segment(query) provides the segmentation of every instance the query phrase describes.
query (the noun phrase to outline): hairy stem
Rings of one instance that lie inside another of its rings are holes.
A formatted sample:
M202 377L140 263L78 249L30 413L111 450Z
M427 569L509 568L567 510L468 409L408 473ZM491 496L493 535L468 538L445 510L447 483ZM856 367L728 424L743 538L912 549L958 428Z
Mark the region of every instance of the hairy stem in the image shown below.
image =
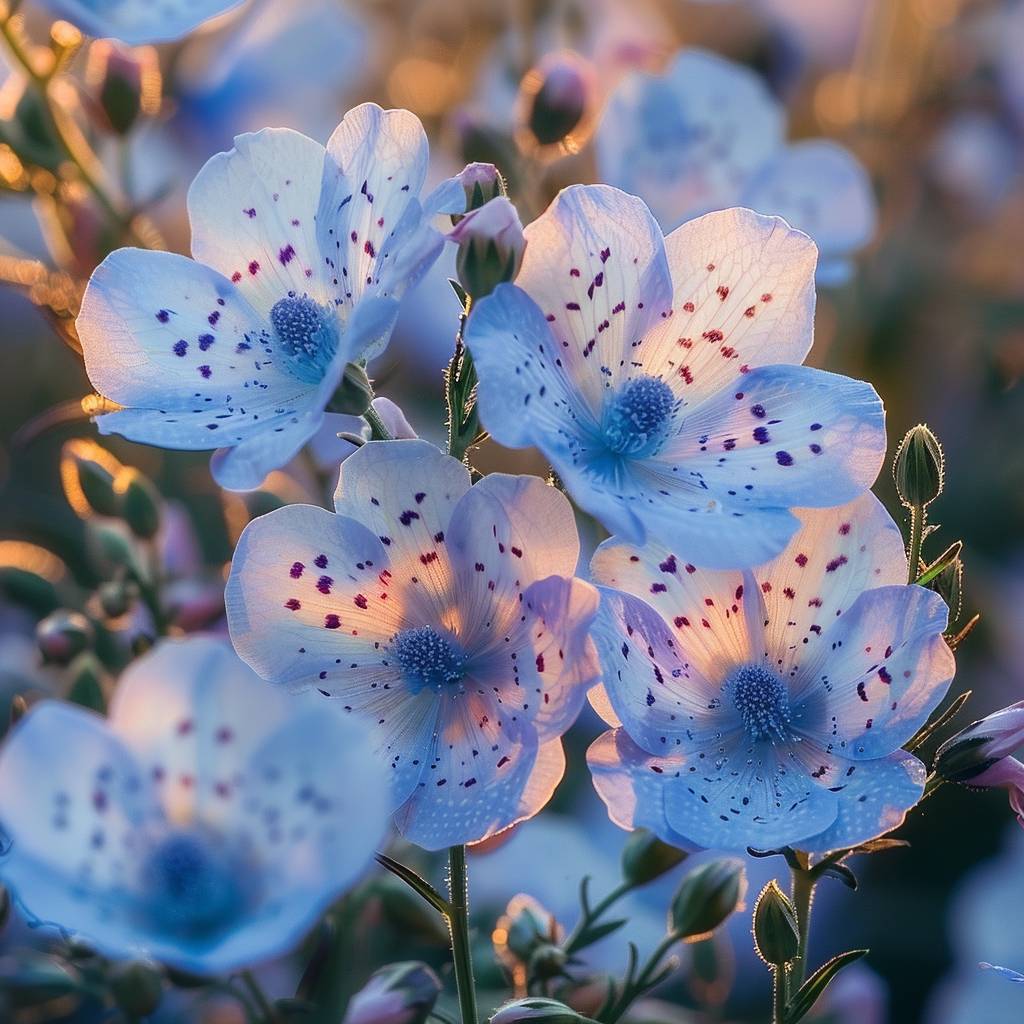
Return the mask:
M802 984L806 976L811 911L816 880L809 869L809 856L797 850L796 856L802 867L792 869L792 902L797 915L799 940L797 958L793 963L794 984L797 989Z
M453 964L462 1024L478 1024L476 996L471 954L468 908L468 887L465 846L459 845L449 848L449 898L450 910L447 917L451 939Z

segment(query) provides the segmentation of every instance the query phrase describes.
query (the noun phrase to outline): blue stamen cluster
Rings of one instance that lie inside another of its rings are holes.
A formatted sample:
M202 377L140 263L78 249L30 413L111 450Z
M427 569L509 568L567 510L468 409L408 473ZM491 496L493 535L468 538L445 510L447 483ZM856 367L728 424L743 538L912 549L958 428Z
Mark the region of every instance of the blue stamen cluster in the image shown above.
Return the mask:
M428 625L404 630L395 635L392 640L391 651L401 667L411 685L417 690L429 687L439 689L459 682L463 677L465 656L453 640Z
M606 443L612 451L626 455L649 455L658 450L667 437L676 401L673 391L663 379L651 376L641 376L628 380L613 398L606 411L604 433Z
M758 665L746 665L738 669L729 678L725 686L750 738L756 740L771 738L785 739L788 734L790 711L788 690L782 679L769 669Z

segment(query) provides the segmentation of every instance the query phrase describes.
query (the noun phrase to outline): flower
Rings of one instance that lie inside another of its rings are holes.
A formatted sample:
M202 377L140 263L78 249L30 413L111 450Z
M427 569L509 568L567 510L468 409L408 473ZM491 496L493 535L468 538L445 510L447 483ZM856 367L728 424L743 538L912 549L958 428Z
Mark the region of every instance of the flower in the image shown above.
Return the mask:
M337 514L302 504L278 509L249 523L238 542L226 591L229 626L237 652L265 679L296 689L313 688L334 699L330 706L365 719L377 752L390 769L397 826L408 839L430 850L480 840L536 813L548 801L565 768L560 738L579 714L587 687L597 680L597 661L587 633L597 608L596 590L573 576L580 547L571 509L563 495L537 478L492 474L471 488L468 468L422 440L369 441L343 461L335 501Z
M815 853L854 845L894 829L922 793L925 771L918 759L899 748L921 727L947 691L956 666L943 637L948 612L940 597L924 588L905 585L907 562L899 531L879 501L869 494L839 509L800 511L801 528L782 554L757 570L712 572L697 568L661 545L639 550L611 540L596 551L591 571L604 588L593 636L602 662L605 691L591 698L607 721L616 726L595 741L588 754L594 783L615 822L625 828L646 827L673 845L735 850L791 845Z
M125 670L112 702L109 721L65 703L43 701L22 719L0 751L0 808L13 846L0 863L0 876L34 918L82 934L102 954L123 959L143 954L190 972L216 975L286 951L296 945L324 908L367 867L386 826L386 779L374 766L361 732L338 716L323 714L317 701L293 701L272 691L239 660L226 642L205 638L163 642Z
M703 50L682 50L661 77L637 71L623 80L611 97L597 133L597 157L601 179L643 197L666 229L713 210L739 206L781 216L816 240L821 252L817 279L824 284L842 283L853 272L848 255L868 242L875 230L876 207L866 170L848 150L824 138L785 144L785 111L755 72Z
M388 965L375 972L364 987L350 999L343 1024L422 1024L429 1017L443 986L434 971L424 963L408 961Z
M325 147L287 128L236 137L234 150L213 157L199 173L188 192L194 260L173 253L117 249L94 271L77 322L88 375L98 391L126 408L97 417L99 431L169 448L202 450L222 446L211 464L217 481L229 489L255 489L270 470L285 464L317 430L347 363L380 350L388 340L403 292L420 278L436 257L444 241L428 220L445 197L462 209L463 189L440 189L421 204L418 198L427 168L428 142L417 118L408 112L365 104L349 111Z
M814 245L780 220L737 209L711 214L678 228L666 240L643 202L607 186L574 186L563 191L544 214L526 229L527 250L515 285L501 285L473 308L466 334L478 372L481 421L499 443L512 447L537 446L551 462L577 503L625 540L641 545L648 534L713 568L757 564L779 553L798 525L789 507L830 506L849 501L873 483L885 449L882 405L870 385L799 365L812 338Z
M167 42L181 38L209 19L237 7L243 0L161 0L160 4L147 0L47 0L47 6L76 25L85 32L96 37L112 37L133 45L144 43Z

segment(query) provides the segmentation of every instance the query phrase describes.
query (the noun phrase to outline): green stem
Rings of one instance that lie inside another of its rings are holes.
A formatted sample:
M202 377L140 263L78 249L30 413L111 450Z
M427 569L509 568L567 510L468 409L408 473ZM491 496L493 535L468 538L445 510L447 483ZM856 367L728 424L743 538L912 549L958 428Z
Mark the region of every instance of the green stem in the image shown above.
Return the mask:
M371 403L363 413L363 417L367 422L371 429L371 436L373 440L391 440L392 437L385 424Z
M611 892L587 913L582 915L572 932L564 942L562 947L565 952L571 954L581 948L580 943L588 929L617 901L632 890L633 886L624 882Z
M453 964L462 1024L478 1024L475 985L472 965L468 908L468 887L465 846L459 845L449 848L449 897L450 911L447 916L451 939Z
M628 981L619 997L603 1019L604 1024L615 1024L625 1013L636 999L642 995L654 985L660 963L662 959L670 949L680 941L680 936L670 933L662 941L652 954L635 980ZM632 975L632 964L628 977Z
M464 332L473 300L467 296L464 308L460 316L455 342L455 349L446 374L446 402L448 417L448 449L450 455L462 461L477 432L477 420L474 409L467 414L466 409L476 383L476 374L471 355L464 345Z
M911 511L911 518L910 527L911 531L908 552L909 567L908 572L908 584L914 584L920 573L920 563L926 512L923 506L912 506Z
M787 976L785 967L776 967L772 970L773 984L773 997L772 1024L784 1024L788 992Z
M241 972L240 978L245 988L255 1005L265 1024L274 1024L278 1019L277 1014L267 998L258 982L250 970Z
M793 965L794 985L799 988L806 976L811 909L816 880L809 868L809 855L796 850L796 856L802 867L792 869L792 900L798 923L798 953Z

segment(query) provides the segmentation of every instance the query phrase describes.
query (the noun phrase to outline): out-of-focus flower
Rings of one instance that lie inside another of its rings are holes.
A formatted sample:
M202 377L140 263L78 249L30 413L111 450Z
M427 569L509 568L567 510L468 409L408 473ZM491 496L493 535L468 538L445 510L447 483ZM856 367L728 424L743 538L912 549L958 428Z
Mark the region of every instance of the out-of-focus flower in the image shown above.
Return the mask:
M367 865L386 825L386 780L374 765L361 731L318 707L273 692L221 641L198 638L164 642L131 666L120 680L107 721L62 703L39 703L16 727L0 752L0 799L12 849L0 862L0 875L34 919L82 934L98 951L115 958L144 954L192 973L218 974L289 950L323 910Z
M159 111L162 85L160 68L156 51L151 47L128 48L108 39L95 41L89 48L85 75L87 87L85 99L89 108L104 129L123 136L129 133L141 115L153 116Z
M900 747L919 729L945 694L955 671L954 659L943 637L948 612L939 596L920 587L905 585L907 562L900 531L870 492L843 508L799 512L802 527L778 558L755 570L709 573L660 544L637 549L611 540L598 549L591 566L595 579L606 586L593 635L602 661L604 688L593 702L614 728L592 744L588 758L596 787L615 822L624 828L647 827L670 843L720 849L771 848L789 845L816 852L852 846L895 828L922 794L925 766Z
M269 471L284 464L320 428L326 403L340 383L346 363L381 350L390 336L402 294L424 274L444 243L427 216L438 211L433 195L452 196L444 187L420 204L419 195L427 168L428 144L418 119L408 112L366 104L349 111L325 147L288 129L269 129L235 139L235 149L210 159L188 192L194 261L173 253L123 248L110 255L92 275L77 323L90 380L102 394L127 408L97 417L100 431L170 448L202 450L221 445L211 464L215 476L224 487L242 490L257 487Z
M507 1003L499 1007L489 1019L489 1024L554 1024L580 1024L589 1020L568 1006L556 1000L544 997L529 997Z
M529 71L521 82L517 102L517 141L524 150L535 153L564 155L578 152L589 139L595 125L600 92L596 73L590 62L573 51L565 50L545 55L538 66Z
M648 535L696 556L708 567L755 565L778 553L798 527L790 507L829 506L849 501L873 483L885 453L882 403L868 384L798 365L810 348L814 305L814 244L779 220L740 210L721 211L687 223L665 238L642 201L606 186L574 186L561 192L546 213L526 228L526 253L515 285L502 285L473 308L466 334L480 378L480 416L498 443L517 448L535 445L546 455L577 503L617 534L640 545Z
M468 468L423 441L370 441L343 462L335 499L337 515L309 506L286 506L250 523L239 539L226 592L229 626L237 650L264 678L299 690L313 688L334 698L333 708L364 718L378 754L390 768L398 828L412 841L430 850L481 840L537 812L547 802L565 770L560 737L574 721L597 674L596 657L587 635L596 607L596 591L574 576L579 544L571 507L562 494L537 478L493 474L471 488Z
M508 198L499 196L465 215L447 237L458 246L456 263L459 280L470 296L477 300L491 293L499 284L512 281L519 271L526 245L522 224L515 208Z
M388 965L375 972L365 986L351 998L343 1024L422 1024L430 1013L443 987L434 971L425 964L417 962L404 962Z
M239 5L243 0L161 0L157 3L147 0L45 0L47 6L79 27L83 32L98 37L112 37L132 45L172 41L186 35L202 23Z
M780 216L815 239L820 252L818 279L823 284L840 283L851 274L850 254L865 244L875 231L875 201L867 173L845 148L822 138L785 145L785 111L755 72L705 51L687 50L679 53L664 74L656 77L640 71L626 78L612 95L597 134L598 164L603 180L643 197L666 229L713 210L741 206Z
M1010 804L1020 823L1024 826L1024 763L1010 755L1024 744L1024 702L1019 702L973 723L943 743L936 753L934 768L939 775L948 781L981 788L998 787L1008 790Z

